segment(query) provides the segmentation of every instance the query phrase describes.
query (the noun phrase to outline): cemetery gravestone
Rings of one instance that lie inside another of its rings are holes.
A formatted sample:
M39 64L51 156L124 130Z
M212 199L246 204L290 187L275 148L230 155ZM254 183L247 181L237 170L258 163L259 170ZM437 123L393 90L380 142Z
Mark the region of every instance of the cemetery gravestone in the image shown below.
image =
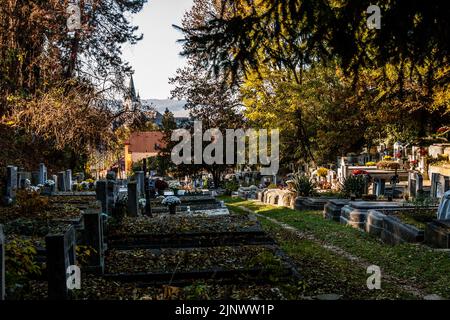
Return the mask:
M65 183L66 190L64 191L68 191L71 192L72 190L72 170L68 169L67 171L66 169L65 180L66 180Z
M44 185L47 180L47 169L45 165L46 164L41 163L39 166L39 179L38 184L43 185Z
M145 193L145 174L143 171L139 171L135 173L136 182L138 187L138 196L139 198L144 197Z
M84 235L85 245L86 245L95 249L88 258L88 269L93 272L102 274L104 271L104 254L103 231L103 226L101 214L100 210L90 209L84 215Z
M58 187L58 191L63 192L67 191L66 184L66 172L64 171L60 172L59 172L57 176Z
M102 213L108 213L108 184L106 180L101 180L96 182L96 199L101 202L102 206Z
M48 276L48 298L51 300L67 300L69 296L67 284L67 275L66 273L69 266L76 264L76 241L75 230L73 226L68 226L65 232L47 235L45 239L46 247L47 263L46 261Z
M54 192L57 192L58 190L58 177L57 175L53 175L52 178L55 183L54 188Z
M0 225L0 300L5 300L5 239L3 231L3 227L4 226Z
M139 208L138 187L137 182L129 182L128 185L128 215L133 217L137 217L138 216Z
M8 166L7 169L7 175L6 196L6 202L9 203L15 201L17 188L17 167L13 166Z

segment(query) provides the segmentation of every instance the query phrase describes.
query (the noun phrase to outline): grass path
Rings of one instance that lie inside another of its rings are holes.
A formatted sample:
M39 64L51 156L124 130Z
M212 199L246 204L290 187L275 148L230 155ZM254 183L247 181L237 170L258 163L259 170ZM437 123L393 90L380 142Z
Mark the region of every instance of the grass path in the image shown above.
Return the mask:
M384 244L378 239L360 231L322 218L322 212L312 211L296 211L291 209L267 205L252 201L245 201L241 199L224 198L230 209L236 212L253 212L257 214L265 229L273 235L287 253L297 261L300 273L304 274L309 287L308 294L325 293L338 293L349 299L377 299L381 298L396 299L420 299L429 294L437 294L446 298L450 297L450 258L448 253L433 251L423 246L410 244L391 246ZM367 273L367 266L372 265L380 266L382 273L382 290L368 290L366 285Z

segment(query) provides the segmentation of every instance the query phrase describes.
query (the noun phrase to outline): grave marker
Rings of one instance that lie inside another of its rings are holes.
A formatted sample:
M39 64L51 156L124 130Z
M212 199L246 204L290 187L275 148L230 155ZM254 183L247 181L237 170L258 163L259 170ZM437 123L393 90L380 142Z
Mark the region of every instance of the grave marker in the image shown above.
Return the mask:
M46 246L48 281L48 298L51 300L67 300L69 296L67 285L67 271L68 267L76 264L76 238L74 226L68 226L64 232L56 234L50 234L45 237Z
M0 225L0 300L5 300L5 239L3 231L3 227L4 226Z
M44 185L47 180L47 169L45 165L46 164L41 163L39 166L39 171L38 184Z
M93 248L94 250L88 258L88 270L97 273L103 274L104 270L104 254L103 231L103 225L101 213L101 205L99 205L98 209L88 209L84 214L84 235L85 245Z
M8 166L7 169L7 173L6 194L6 202L9 204L11 202L15 201L17 188L17 167L13 166Z
M65 173L65 186L66 190L64 191L68 191L71 192L72 190L72 171L71 169L67 169Z
M129 182L128 185L128 215L133 217L137 217L138 216L139 208L138 187L137 182Z
M62 171L58 173L57 178L58 186L58 190L59 192L63 192L67 191L66 184L66 172L64 171Z
M96 182L96 199L101 202L102 206L102 213L108 214L108 188L108 184L106 180L100 180Z

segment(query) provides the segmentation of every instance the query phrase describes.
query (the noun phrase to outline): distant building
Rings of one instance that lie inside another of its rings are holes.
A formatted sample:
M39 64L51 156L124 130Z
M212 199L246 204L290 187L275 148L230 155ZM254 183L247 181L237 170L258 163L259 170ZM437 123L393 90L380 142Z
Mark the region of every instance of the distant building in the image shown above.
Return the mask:
M146 158L157 156L160 149L166 146L163 140L163 133L159 131L149 131L147 132L136 132L132 133L129 139L125 143L125 172L130 172L134 163L138 162Z

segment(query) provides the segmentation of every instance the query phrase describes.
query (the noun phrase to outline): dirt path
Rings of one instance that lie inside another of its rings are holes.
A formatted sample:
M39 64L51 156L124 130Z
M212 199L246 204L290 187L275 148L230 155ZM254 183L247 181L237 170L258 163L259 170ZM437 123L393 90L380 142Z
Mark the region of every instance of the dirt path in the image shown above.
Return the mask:
M297 238L312 241L324 248L347 259L351 261L361 268L366 269L373 264L359 257L355 256L351 254L339 247L332 245L327 244L320 240L315 238L313 234L304 232L287 224L280 221L257 213L243 206L239 206L239 209L267 220L274 224L295 235ZM430 294L424 292L419 288L413 285L405 284L404 281L394 276L382 272L382 277L390 282L395 284L403 290L411 294L420 299L422 299Z

